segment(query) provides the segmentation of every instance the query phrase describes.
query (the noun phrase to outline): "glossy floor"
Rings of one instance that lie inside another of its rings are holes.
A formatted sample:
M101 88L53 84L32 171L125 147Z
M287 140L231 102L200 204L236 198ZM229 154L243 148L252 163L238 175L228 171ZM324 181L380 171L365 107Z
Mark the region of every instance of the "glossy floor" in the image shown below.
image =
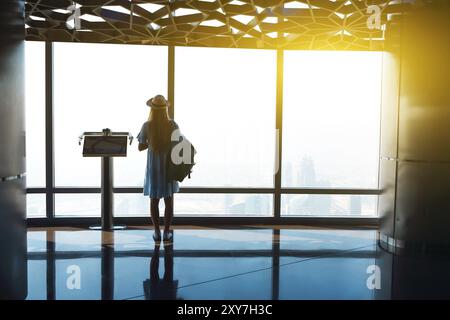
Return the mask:
M249 227L238 229L220 229L179 227L175 229L173 243L155 246L150 228L132 228L123 231L105 232L77 229L29 229L28 234L28 299L361 299L372 299L450 297L448 286L450 261L442 260L434 261L402 258L398 261L391 255L377 248L377 230L340 230L332 229ZM441 275L435 279L436 273Z

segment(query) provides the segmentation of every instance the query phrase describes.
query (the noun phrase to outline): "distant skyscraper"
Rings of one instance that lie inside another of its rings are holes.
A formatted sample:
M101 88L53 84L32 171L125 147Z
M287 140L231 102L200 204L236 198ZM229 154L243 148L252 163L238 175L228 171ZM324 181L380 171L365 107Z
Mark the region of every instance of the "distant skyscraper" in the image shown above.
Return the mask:
M233 204L234 195L230 194L225 194L224 199L224 211L227 212L228 212Z
M294 186L295 186L295 182L293 178L293 170L291 162L288 162L284 168L284 172L283 173L284 177L285 185L289 187Z
M362 208L361 197L359 196L351 196L350 207L350 214L353 215L361 215Z
M267 197L260 195L254 195L247 197L247 198L245 202L245 213L252 214L265 214L269 212L269 201Z
M234 204L230 206L227 212L228 212L231 214L241 215L245 213L246 208L245 207L245 203L241 202Z
M301 186L305 186L309 187L317 185L316 184L316 175L315 171L314 162L310 157L303 157L301 161L300 168L299 177L300 177L299 181Z
M259 196L257 195L250 195L252 196L248 196L245 202L245 213L250 214L254 214L257 212L258 212L260 204L259 201Z

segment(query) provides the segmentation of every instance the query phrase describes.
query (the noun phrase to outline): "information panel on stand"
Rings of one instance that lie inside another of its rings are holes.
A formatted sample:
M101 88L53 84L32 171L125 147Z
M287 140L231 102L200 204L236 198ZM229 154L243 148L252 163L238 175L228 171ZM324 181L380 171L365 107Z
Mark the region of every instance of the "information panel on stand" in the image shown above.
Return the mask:
M83 153L83 157L126 157L127 155L128 136L124 135L112 135L108 136L102 135L88 135L84 137Z

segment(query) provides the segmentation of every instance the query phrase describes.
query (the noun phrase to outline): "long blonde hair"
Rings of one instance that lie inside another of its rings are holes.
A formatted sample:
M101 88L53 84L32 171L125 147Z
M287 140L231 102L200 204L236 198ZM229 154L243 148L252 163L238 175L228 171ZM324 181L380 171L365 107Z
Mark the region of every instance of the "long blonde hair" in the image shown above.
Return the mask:
M168 147L170 143L171 130L171 126L170 124L171 120L168 111L168 107L164 108L150 108L148 127L149 146L153 152L158 152L165 151Z

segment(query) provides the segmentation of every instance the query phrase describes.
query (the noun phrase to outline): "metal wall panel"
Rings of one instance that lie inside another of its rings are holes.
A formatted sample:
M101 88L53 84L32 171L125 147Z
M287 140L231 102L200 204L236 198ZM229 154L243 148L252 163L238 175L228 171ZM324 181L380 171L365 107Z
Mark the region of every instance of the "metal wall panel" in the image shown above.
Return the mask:
M383 72L383 103L381 155L397 161L397 170L387 169L387 164L382 161L380 167L380 186L391 191L380 198L381 233L400 241L393 243L397 248L406 247L424 248L428 246L443 246L450 245L450 162L450 91L448 87L450 80L450 60L448 56L450 49L450 1L430 1L424 6L416 6L402 17L399 45L400 59L397 54L386 53ZM392 189L395 190L395 211L391 219L387 218L392 212ZM400 87L394 80L396 68L400 69ZM398 120L398 137L394 136L395 129L392 122ZM395 110L395 98L399 99L398 114ZM394 179L392 175L396 176L395 188L389 187ZM395 142L399 147L395 156ZM391 223L393 217L395 223L393 229ZM399 93L394 92L397 86Z
M18 180L0 183L0 254L1 258L0 263L0 299L25 299L27 295L27 250L25 208L26 205L24 187L25 189L25 179Z
M426 259L408 256L409 255L393 255L377 248L376 265L379 267L380 285L379 289L374 290L374 297L376 300L405 299L448 299L450 292L450 274L448 270L450 266L450 260L438 258L432 259Z
M380 183L379 181L380 189L382 190L378 200L378 213L380 221L380 229L383 234L390 237L394 237L394 216L395 210L396 174L396 170L397 162L394 160L388 160L382 159L380 162Z
M443 161L450 161L450 61L449 57L450 47L450 2L446 1L438 4L421 7L404 16L404 24L402 34L402 61L400 107L399 146L399 159L404 160Z
M0 107L0 144L1 148L0 157L0 177L8 177L23 173L25 170L25 140L24 117L24 40L23 2L16 0L2 0L0 3Z
M398 168L398 183L395 234L395 238L412 242L425 243L436 245L450 245L450 164L422 163L410 163L400 162Z
M450 49L450 2L434 1L425 6L417 7L404 17L402 30L401 81L400 95L398 169L395 238L412 243L431 245L450 245L450 175L450 92L448 85L450 78L450 60L448 56Z
M450 265L449 259L418 259L413 257L397 255L393 257L392 279L391 298L404 300L407 299L447 299L450 295L450 273L448 272Z
M400 47L401 21L395 20L391 20L387 25L385 47L383 54L382 77L382 94L381 117L381 129L380 152L381 157L397 158L397 146L398 124L398 109L400 81Z
M24 40L23 1L15 0L1 0L0 5L0 137L0 256L0 299L24 299L27 294L26 226L25 214L26 210L25 185L25 178L16 178L25 172L25 140L24 117Z

